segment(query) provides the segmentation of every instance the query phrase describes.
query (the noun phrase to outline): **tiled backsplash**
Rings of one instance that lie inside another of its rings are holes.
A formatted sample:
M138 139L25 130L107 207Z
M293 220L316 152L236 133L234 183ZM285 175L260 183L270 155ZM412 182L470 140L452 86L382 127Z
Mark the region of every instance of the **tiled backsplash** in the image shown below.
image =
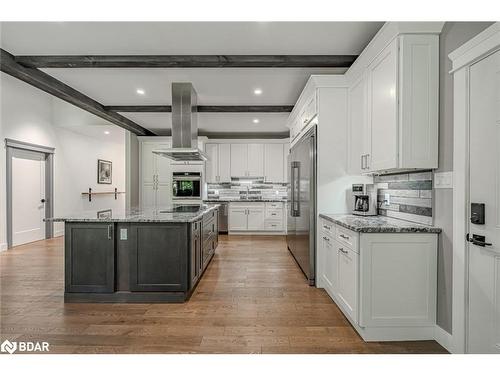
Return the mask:
M377 185L378 197L379 215L391 217L410 221L429 225L433 225L433 191L432 172L421 172L379 176L374 177L374 181ZM386 201L386 194L389 194L389 205Z
M287 184L266 183L262 181L247 181L242 182L235 179L230 183L212 184L208 184L207 189L207 199L214 199L244 200L248 199L285 199L287 196Z

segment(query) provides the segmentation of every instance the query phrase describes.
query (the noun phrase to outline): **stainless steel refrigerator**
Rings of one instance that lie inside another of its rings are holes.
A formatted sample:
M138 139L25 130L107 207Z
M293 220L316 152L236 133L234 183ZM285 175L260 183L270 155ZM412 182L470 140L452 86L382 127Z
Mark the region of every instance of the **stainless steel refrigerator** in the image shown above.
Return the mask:
M316 126L314 126L292 147L288 156L288 211L287 234L287 242L288 248L308 280L310 285L315 285L316 231Z

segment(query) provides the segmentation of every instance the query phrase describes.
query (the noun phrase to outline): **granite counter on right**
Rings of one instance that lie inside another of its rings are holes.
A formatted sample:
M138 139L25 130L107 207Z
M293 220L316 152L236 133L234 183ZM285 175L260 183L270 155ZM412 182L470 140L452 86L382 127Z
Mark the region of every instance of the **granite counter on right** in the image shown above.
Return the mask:
M351 215L340 215L320 214L318 219L317 256L317 286L325 289L363 339L367 341L422 340L434 340L436 322L437 254L438 236L442 229L434 227L381 216L364 217Z

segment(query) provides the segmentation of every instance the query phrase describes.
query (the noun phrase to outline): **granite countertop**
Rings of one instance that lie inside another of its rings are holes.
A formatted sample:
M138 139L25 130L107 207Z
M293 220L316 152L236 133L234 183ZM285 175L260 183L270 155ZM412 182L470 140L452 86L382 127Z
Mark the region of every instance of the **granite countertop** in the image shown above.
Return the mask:
M439 233L443 230L441 228L414 223L408 221L382 216L369 216L365 217L346 214L342 215L336 214L332 215L328 214L318 214L322 218L328 220L338 225L357 232L368 233Z
M212 202L282 202L286 203L287 201L286 199L282 199L264 198L257 198L253 199L210 199L202 200L207 203Z
M175 207L171 206L156 208L134 208L130 210L112 210L108 215L107 211L83 211L79 213L46 219L47 221L60 222L155 222L178 223L189 223L201 219L203 215L221 206L217 204L200 205L200 209L195 212L164 212L170 211Z

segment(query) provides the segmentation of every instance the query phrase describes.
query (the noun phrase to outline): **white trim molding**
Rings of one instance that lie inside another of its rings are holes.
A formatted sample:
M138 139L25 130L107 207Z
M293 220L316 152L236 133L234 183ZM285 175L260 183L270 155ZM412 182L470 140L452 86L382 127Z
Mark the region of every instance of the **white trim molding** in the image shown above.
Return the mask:
M471 65L500 49L500 23L497 22L457 49L449 54L453 68L451 72L453 76L454 90L453 112L454 116L454 154L453 158L454 170L453 211L453 284L452 327L451 344L448 350L453 353L465 353L467 340L468 280L468 248L465 238L468 229L469 197L469 106L469 74Z
M452 351L453 343L453 336L449 333L437 325L436 324L434 331L434 337L435 341L436 341L447 350L450 352L454 352Z

